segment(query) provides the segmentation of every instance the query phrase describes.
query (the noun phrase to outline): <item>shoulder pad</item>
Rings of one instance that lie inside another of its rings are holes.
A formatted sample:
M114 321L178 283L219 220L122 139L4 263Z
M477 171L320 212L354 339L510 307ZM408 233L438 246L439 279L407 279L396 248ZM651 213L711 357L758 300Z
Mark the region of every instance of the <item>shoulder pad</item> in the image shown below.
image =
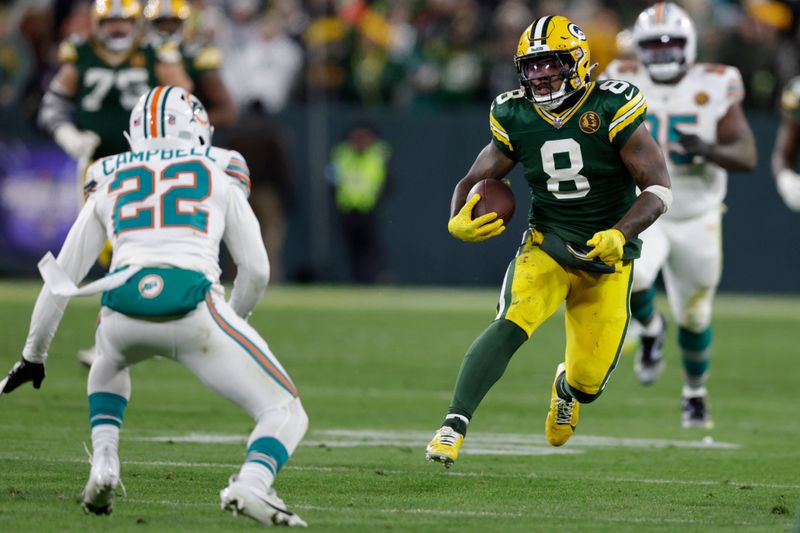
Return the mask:
M239 152L232 150L215 149L218 165L224 171L226 175L230 177L236 185L243 189L246 194L249 196L251 185L249 168L244 158Z
M158 61L165 63L176 63L181 61L182 56L179 47L173 43L166 43L155 48L155 53Z
M223 55L220 49L214 46L207 46L199 49L196 53L193 60L194 67L199 70L206 70L219 69L221 66Z
M78 57L78 52L77 48L79 44L81 44L77 37L71 37L61 42L58 49L58 61L61 63L73 63L77 61Z

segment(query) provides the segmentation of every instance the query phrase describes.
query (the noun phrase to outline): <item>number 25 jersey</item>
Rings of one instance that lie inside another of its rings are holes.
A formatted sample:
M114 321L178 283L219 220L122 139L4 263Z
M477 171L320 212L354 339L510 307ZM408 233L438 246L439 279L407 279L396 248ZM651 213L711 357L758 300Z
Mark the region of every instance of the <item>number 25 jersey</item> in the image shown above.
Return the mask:
M501 94L493 102L490 113L490 130L494 145L510 158L521 164L530 192L529 225L541 231L555 233L564 240L584 246L594 233L613 227L631 207L636 197L635 184L620 155L621 148L644 120L647 104L638 88L626 81L608 80L602 83L589 82L580 101L559 116L541 109L526 99L522 89ZM624 259L633 259L639 256L641 241L632 235L624 249Z

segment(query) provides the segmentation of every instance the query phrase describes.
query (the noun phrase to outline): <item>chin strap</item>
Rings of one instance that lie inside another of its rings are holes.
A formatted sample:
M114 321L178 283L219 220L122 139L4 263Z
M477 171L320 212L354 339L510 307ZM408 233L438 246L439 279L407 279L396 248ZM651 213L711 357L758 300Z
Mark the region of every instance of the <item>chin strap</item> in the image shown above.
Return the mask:
M587 68L586 80L584 81L588 81L590 77L593 70L597 67L598 67L599 63L596 62L589 66L588 70Z

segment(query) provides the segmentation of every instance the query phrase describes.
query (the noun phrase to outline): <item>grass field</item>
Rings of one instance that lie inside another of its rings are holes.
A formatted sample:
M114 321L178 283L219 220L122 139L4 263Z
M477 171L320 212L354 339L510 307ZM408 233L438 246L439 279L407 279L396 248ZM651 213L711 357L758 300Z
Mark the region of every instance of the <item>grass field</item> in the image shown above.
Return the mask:
M624 357L601 399L584 408L576 436L562 449L549 448L542 433L553 372L563 353L563 318L553 316L515 356L507 372L475 415L461 458L450 471L423 461L424 446L442 419L464 350L493 317L495 291L375 288L272 288L250 321L261 331L298 386L312 423L306 439L278 478L276 487L287 503L317 531L793 531L800 502L800 415L797 407L800 366L800 299L725 297L718 299L710 392L716 428L710 431L680 429L680 367L674 337L668 343L668 368L659 382L647 389L636 383L630 359ZM127 489L110 517L85 516L76 503L89 469L82 443L88 440L85 371L74 358L76 349L91 345L97 300L77 300L71 303L53 346L42 390L25 388L0 398L0 531L253 531L257 524L218 511L218 492L238 467L252 422L242 411L206 391L185 369L170 361L153 359L132 369L133 393L122 435L123 480ZM0 283L0 332L2 373L19 357L38 285L26 282Z

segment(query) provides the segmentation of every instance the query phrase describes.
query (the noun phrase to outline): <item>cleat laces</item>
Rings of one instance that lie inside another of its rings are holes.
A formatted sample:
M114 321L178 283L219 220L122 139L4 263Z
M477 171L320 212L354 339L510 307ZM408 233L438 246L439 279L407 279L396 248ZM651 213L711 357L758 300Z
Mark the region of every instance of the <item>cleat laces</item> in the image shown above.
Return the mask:
M574 404L574 400L567 401L559 397L551 399L551 402L556 406L556 424L566 424L571 425L572 416Z
M451 446L455 446L459 436L459 434L450 428L448 426L447 430L442 429L439 438L439 442L444 445Z

